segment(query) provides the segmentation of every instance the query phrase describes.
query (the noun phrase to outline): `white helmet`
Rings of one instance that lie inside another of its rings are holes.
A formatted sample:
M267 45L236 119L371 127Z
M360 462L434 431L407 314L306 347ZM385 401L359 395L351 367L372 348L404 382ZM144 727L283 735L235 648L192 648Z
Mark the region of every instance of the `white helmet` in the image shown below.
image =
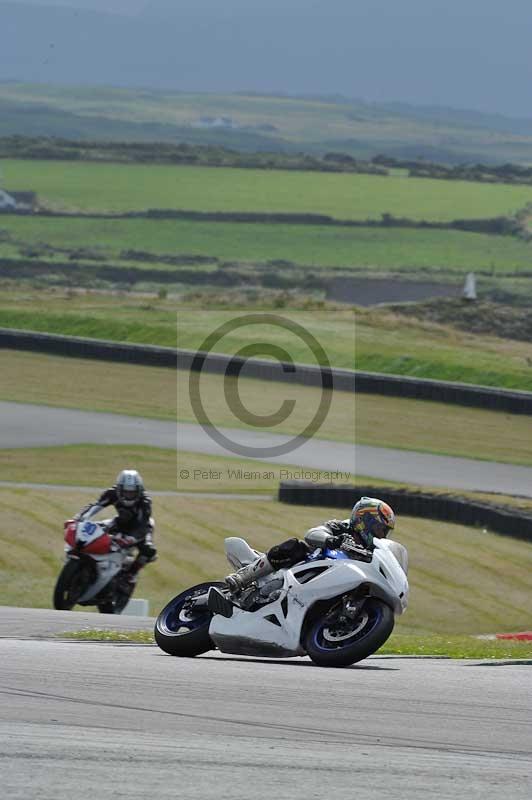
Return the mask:
M118 475L116 481L116 489L118 498L121 503L126 506L133 506L141 497L144 491L144 487L142 478L136 470L123 470Z

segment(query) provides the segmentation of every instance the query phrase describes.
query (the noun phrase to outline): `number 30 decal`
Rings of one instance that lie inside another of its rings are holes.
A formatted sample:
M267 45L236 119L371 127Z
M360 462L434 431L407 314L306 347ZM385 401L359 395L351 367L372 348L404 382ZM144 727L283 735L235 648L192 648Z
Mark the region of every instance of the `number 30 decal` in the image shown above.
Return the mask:
M94 523L88 522L86 522L83 527L82 531L84 535L90 536L96 531L97 527Z

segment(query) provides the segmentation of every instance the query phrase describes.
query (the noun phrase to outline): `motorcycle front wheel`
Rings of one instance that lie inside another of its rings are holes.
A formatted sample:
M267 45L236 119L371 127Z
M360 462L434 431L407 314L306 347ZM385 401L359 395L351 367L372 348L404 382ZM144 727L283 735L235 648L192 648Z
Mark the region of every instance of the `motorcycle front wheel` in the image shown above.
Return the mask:
M212 581L197 585L186 590L172 599L159 614L155 625L154 634L157 645L165 652L172 656L185 657L194 657L215 648L209 634L209 626L213 615L205 606L195 610L189 607L193 598L206 594L211 586L218 587L224 587L225 583Z
M304 646L307 653L314 663L320 666L337 667L345 667L364 659L378 650L391 635L394 625L394 612L386 603L371 597L364 605L356 619L347 619L335 614L335 605L326 613L311 623L304 638ZM339 613L341 607L336 603Z
M88 563L82 560L74 559L69 559L63 567L59 575L55 586L53 598L53 605L56 610L71 610L76 604L90 586L94 579L93 571Z
M119 583L115 577L113 587L113 591L101 601L97 605L99 612L106 614L121 614L124 610L130 599L135 589L135 583L128 584L124 581Z

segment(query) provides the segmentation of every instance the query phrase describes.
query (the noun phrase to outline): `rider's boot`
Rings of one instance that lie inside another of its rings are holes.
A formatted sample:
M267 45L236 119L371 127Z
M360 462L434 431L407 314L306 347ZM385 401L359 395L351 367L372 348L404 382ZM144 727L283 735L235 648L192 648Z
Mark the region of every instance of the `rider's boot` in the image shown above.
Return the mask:
M140 570L145 566L146 560L140 555L132 564L123 571L123 581L130 586L136 584L138 580Z
M257 579L273 573L275 570L270 563L265 555L259 557L248 565L242 568L237 572L226 577L225 581L229 588L232 594L238 594L244 589Z
M118 579L119 583L119 588L125 592L130 592L132 588L137 584L138 578L138 574L131 574L127 571L121 574Z

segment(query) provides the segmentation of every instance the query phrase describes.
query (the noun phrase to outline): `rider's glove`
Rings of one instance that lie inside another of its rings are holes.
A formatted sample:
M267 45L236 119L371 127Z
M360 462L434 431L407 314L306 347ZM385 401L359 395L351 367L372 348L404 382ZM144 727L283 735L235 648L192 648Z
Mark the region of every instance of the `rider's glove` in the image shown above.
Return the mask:
M346 533L346 528L345 523L339 520L334 519L326 522L326 527L330 530L333 535L337 536L343 533Z
M347 535L343 537L342 549L352 557L369 563L372 559L372 553L360 545L350 536Z
M123 548L127 549L132 547L137 544L136 539L132 536L125 534L120 533L112 534L112 541L115 546L120 549Z
M345 538L345 534L338 534L340 535L330 536L326 541L326 547L330 549L337 549L341 547Z

